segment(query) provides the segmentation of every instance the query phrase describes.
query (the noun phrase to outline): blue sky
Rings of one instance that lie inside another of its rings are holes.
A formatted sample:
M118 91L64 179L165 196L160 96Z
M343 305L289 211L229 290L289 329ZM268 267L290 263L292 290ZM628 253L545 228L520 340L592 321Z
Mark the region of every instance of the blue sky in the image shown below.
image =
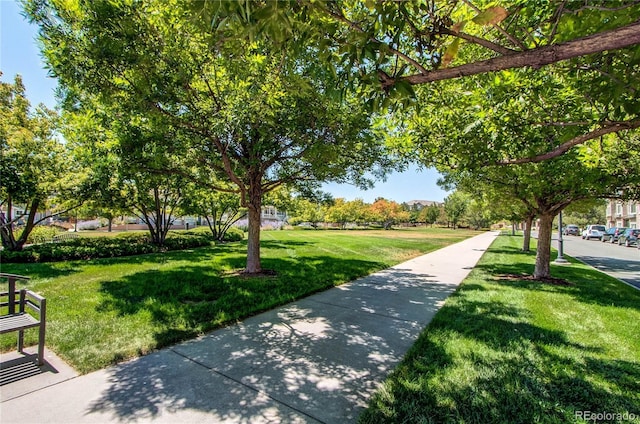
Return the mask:
M54 93L56 85L55 79L49 78L42 62L40 52L36 42L36 29L23 18L20 13L21 9L17 2L10 0L0 0L0 69L2 73L2 80L6 82L13 81L15 74L21 74L27 91L27 96L32 105L43 103L52 109L56 103Z
M13 81L15 74L21 74L27 91L27 97L33 106L42 103L51 108L55 107L56 103L54 92L56 85L55 79L49 78L45 69L36 40L36 28L28 23L20 14L20 6L13 0L0 0L0 67L3 81ZM423 200L442 201L447 193L437 186L438 173L434 169L420 170L415 167L410 167L407 171L400 173L394 173L388 177L386 182L377 182L374 189L363 191L351 185L341 184L325 184L323 190L329 192L336 198L343 197L349 200L360 198L371 204L377 197L382 197L399 202L403 202L411 200Z

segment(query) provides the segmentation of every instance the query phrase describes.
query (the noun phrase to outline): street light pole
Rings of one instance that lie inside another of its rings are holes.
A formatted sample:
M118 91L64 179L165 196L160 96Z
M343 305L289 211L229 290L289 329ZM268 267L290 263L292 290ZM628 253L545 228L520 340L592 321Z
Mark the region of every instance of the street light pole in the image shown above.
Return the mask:
M562 215L562 211L560 211L558 219L559 219L558 226L558 255L556 261L555 259L555 263L560 264L567 264L568 262L563 256L563 228Z

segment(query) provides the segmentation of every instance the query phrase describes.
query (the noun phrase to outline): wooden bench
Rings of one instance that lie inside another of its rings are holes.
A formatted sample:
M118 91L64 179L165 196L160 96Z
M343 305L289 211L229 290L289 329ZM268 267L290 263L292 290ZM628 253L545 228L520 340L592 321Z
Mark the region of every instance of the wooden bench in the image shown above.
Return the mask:
M78 233L74 232L69 232L65 233L56 235L53 236L51 242L63 242L63 241L76 239L79 237Z
M29 277L10 274L0 273L0 279L8 282L9 288L7 292L0 292L0 299L8 298L6 301L0 303L3 313L0 317L0 334L18 331L18 351L22 353L24 345L24 330L39 327L38 350L38 366L44 365L44 349L46 325L46 299L27 289L15 290L15 284L17 280L29 280ZM31 310L33 314L27 311Z

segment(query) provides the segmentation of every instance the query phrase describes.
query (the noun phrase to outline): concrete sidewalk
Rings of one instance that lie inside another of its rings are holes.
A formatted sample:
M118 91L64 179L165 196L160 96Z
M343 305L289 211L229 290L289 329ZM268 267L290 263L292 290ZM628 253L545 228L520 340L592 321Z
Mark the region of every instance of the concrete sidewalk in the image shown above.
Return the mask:
M289 423L336 423L355 422L373 392L400 360L446 299L467 275L496 236L497 232L488 232L366 277L250 318L240 323L126 363L81 376L67 370L53 376L44 371L26 379L7 383L0 387L0 419L1 423L105 423L109 422L236 423L284 422Z

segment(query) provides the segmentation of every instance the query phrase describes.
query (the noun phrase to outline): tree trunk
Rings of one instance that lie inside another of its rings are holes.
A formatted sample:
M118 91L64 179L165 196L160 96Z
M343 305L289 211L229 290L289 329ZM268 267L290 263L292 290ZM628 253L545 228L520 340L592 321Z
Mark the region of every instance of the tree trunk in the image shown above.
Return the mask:
M550 277L551 247L552 226L554 217L553 215L547 213L540 215L540 224L538 234L538 242L536 256L536 260L534 272L534 278L538 279Z
M25 226L22 233L19 238L16 242L16 250L22 250L27 241L28 238L32 231L35 226L35 218L41 202L37 200L33 200L29 208L29 212Z
M15 244L15 236L13 230L13 204L11 195L7 195L7 210L6 214L0 211L0 224L2 224L1 230L2 244L5 249L10 250L14 250Z
M523 246L522 250L525 252L529 252L530 250L530 245L532 226L533 221L534 217L532 216L527 216L526 219L525 224L524 235Z
M108 219L108 231L109 233L112 232L113 218L114 220L113 216L110 216Z
M248 274L256 274L262 272L260 254L260 238L261 216L261 209L262 195L259 183L252 186L249 191L248 214L248 235L247 256L247 260L245 272Z

